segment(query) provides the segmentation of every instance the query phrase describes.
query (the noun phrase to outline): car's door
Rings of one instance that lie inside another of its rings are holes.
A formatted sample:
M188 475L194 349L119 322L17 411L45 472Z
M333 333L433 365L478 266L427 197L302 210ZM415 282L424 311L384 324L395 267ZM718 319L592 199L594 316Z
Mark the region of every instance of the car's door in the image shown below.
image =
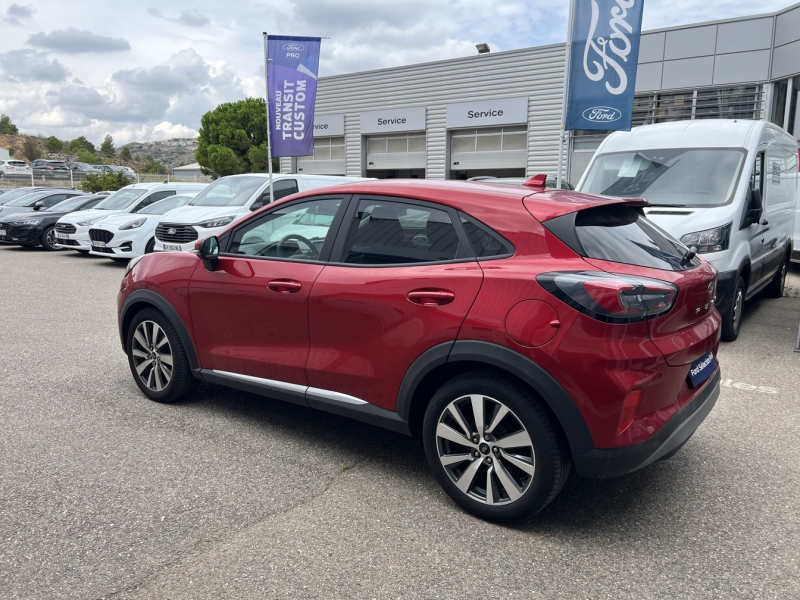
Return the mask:
M765 250L763 241L764 235L770 225L762 225L763 215L762 218L746 227L750 245L751 272L750 281L750 288L757 284L760 278L763 268ZM765 153L763 149L756 154L752 170L750 176L750 193L760 195L763 208L765 195L764 184L764 173ZM745 206L746 211L749 206Z
M460 327L481 286L482 274L455 211L441 205L396 198L364 196L353 198L340 229L330 262L317 279L311 292L309 321L311 338L311 350L308 362L309 395L352 402L367 401L388 410L395 409L398 388L410 365L426 350L456 339Z
M203 368L267 380L264 384L275 383L306 385L305 367L309 352L308 298L314 282L323 268L332 244L330 230L334 231L347 196L327 195L283 205L247 220L223 237L217 267L212 271L198 266L188 286L194 335L199 359Z

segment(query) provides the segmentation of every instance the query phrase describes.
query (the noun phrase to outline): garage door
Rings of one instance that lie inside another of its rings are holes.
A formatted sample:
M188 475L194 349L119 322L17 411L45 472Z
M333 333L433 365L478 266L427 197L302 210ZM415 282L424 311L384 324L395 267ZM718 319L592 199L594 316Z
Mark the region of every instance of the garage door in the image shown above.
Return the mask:
M424 132L408 133L377 135L366 137L366 147L367 171L400 170L410 170L425 169L427 160L426 149L426 136Z
M497 171L521 171L520 176L524 175L527 158L527 125L515 125L513 126L491 127L472 129L454 130L450 132L450 168L451 174L468 171L472 174L492 174Z
M310 156L298 157L297 164L297 169L298 173L308 174L329 175L345 175L346 171L345 160L345 147L344 137L314 137L314 155Z

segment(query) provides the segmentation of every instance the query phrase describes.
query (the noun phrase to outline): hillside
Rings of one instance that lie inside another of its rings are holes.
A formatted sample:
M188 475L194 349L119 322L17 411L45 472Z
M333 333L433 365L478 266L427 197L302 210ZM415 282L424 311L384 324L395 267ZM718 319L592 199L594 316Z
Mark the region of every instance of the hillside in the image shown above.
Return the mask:
M175 139L163 141L145 142L134 142L117 148L118 154L122 147L127 147L135 158L137 154L142 161L146 155L150 155L155 161L160 163L169 169L180 166L196 162L195 153L197 146L197 140L193 138Z

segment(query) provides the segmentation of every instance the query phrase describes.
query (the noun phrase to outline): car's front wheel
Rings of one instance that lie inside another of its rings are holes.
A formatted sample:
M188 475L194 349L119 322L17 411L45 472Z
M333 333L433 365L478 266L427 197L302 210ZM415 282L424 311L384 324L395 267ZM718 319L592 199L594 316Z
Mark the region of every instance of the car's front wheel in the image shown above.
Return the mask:
M570 471L570 460L552 419L532 392L515 380L500 374L489 372L473 372L460 375L447 382L436 392L426 410L423 427L423 441L428 461L438 481L453 500L466 510L484 519L495 521L517 521L530 517L544 508L559 493Z
M51 227L46 228L42 235L41 242L42 247L46 250L51 251L57 251L61 249L56 247L57 240L54 226L49 226Z
M144 394L154 401L167 403L176 401L186 396L194 390L198 382L193 376L186 352L174 326L162 313L154 309L144 309L135 316L129 328L126 343L126 347L131 371L137 384Z

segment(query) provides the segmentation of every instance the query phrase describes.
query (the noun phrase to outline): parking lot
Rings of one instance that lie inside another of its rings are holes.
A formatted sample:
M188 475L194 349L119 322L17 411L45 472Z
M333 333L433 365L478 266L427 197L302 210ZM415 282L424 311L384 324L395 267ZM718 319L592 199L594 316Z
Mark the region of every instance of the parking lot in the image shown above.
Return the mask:
M411 439L353 421L229 389L203 385L191 401L166 406L146 400L133 381L117 335L115 299L124 266L75 253L0 247L0 457L0 596L10 598L349 598L800 598L800 462L796 453L800 430L800 353L793 352L800 315L800 273L791 276L788 298L750 301L739 340L720 348L723 384L719 402L696 434L675 457L616 480L581 480L573 475L553 503L526 525L507 527L480 521L457 508L433 479L420 446Z

